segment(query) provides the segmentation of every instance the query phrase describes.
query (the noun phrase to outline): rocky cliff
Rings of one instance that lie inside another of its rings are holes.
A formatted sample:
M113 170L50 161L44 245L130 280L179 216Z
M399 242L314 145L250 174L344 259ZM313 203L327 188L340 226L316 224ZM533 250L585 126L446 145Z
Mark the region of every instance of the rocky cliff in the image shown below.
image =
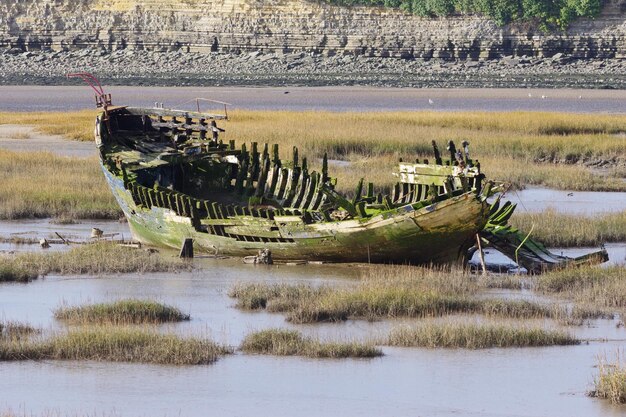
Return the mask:
M165 51L177 50L202 52L275 51L289 52L300 51L321 53L326 55L351 54L380 57L437 58L448 60L470 60L489 59L504 56L550 57L559 52L577 58L626 58L626 0L608 0L600 17L594 20L582 20L575 23L565 32L546 34L531 25L514 25L499 27L489 20L475 16L461 16L442 19L425 19L392 9L364 7L338 7L322 3L298 0L0 0L0 46L30 50L69 50L95 46L107 50L127 49Z

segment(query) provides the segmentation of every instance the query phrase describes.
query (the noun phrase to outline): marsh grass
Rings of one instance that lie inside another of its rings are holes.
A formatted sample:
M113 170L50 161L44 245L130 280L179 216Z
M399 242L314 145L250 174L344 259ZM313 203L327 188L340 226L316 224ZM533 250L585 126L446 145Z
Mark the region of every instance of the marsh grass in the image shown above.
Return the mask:
M12 321L5 322L0 322L0 342L10 340L18 340L23 339L35 334L39 333L39 330L34 328L28 324Z
M70 307L66 306L58 308L54 314L56 319L62 320L71 324L134 324L176 322L185 321L190 319L189 315L183 313L177 308L150 300L128 299L107 303L101 303L83 306Z
M282 356L303 356L313 358L345 358L349 357L360 358L368 358L382 356L382 351L371 344L366 344L355 342L321 342L304 336L300 333L296 331L280 329L270 329L252 333L246 336L240 347L243 352L248 353Z
M24 283L29 282L37 278L39 274L33 270L27 268L22 265L13 262L9 256L4 256L0 255L0 282L17 282Z
M400 317L429 317L460 313L474 313L497 317L531 318L536 317L552 317L556 314L554 308L523 300L509 300L483 299L475 297L479 287L477 283L461 271L451 271L405 266L380 266L369 268L362 279L354 285L343 288L257 283L235 285L228 294L237 299L237 306L241 308L256 309L268 308L266 310L286 313L287 320L296 323L330 322L343 321L350 318L371 320Z
M431 140L436 140L442 150L449 139L460 141L466 138L471 143L472 155L480 160L488 177L510 182L519 187L530 184L566 189L625 190L626 186L623 181L596 175L590 170L576 163L599 160L623 164L626 159L621 140L614 134L626 130L626 117L619 115L614 116L580 115L556 113L514 112L501 113L493 112L375 112L355 113L256 111L238 111L227 126L228 134L240 142L278 143L282 150L282 157L290 159L291 146L299 146L301 155L306 155L314 168L319 168L316 163L326 152L331 159L348 161L355 165L341 168L333 167L332 175L339 178L338 188L342 191L351 193L358 178L368 172L376 172L376 178L365 178L383 189L396 182L391 173L400 157L407 161L427 158L432 160Z
M29 139L33 136L28 132L15 132L9 135L10 140L11 139Z
M36 340L0 342L0 361L33 360L86 360L120 362L133 362L178 365L188 365L211 364L223 355L232 353L232 349L217 344L207 339L158 333L155 329L131 327L96 326L82 328Z
M626 403L626 366L623 361L622 356L618 350L616 358L612 363L608 361L604 355L598 358L598 374L594 380L594 390L589 392L589 396L607 399L614 404L622 404Z
M73 140L88 141L94 140L93 131L95 118L98 112L93 110L81 110L83 111L65 112L0 112L0 124L13 124L30 125L35 126L36 130L43 133L53 135L61 135Z
M536 278L536 289L549 293L556 293L588 306L604 311L626 308L626 268L622 266L615 266L606 268L595 268L591 267L575 268L552 272Z
M385 343L391 346L439 348L456 348L479 349L497 347L501 348L508 347L521 347L567 345L579 344L581 342L565 332L556 330L550 330L538 327L530 327L508 324L503 324L484 322L471 323L450 321L451 322L422 324L415 326L405 326L394 328L390 333Z
M118 219L121 215L121 211L114 199L101 172L96 158L74 158L62 157L43 152L15 152L0 150L0 215L0 219L41 218L47 217L68 218L97 218Z
M626 241L626 211L595 216L586 216L557 213L553 208L537 213L530 214L524 213L517 213L511 218L510 223L521 230L531 230L534 224L532 237L548 246L567 247L593 246L608 242L621 242Z
M280 144L282 159L291 159L292 146L300 147L300 155L308 157L311 168L320 169L320 160L326 152L330 159L348 161L353 165L332 168L331 175L338 177L338 190L351 193L361 175L374 182L380 191L387 189L397 180L390 174L400 157L407 161L427 158L432 160L431 140L436 140L444 154L447 141L453 138L458 143L466 138L471 143L472 155L480 160L488 177L510 182L519 187L531 184L572 190L626 190L624 182L610 176L599 176L579 163L593 161L609 161L617 168L626 162L623 141L616 135L626 130L626 115L592 115L528 112L334 112L307 111L301 112L279 111L253 111L239 110L232 115L231 122L223 125L227 131L223 136L225 140L234 139L240 144L255 141L261 143ZM91 110L73 113L0 113L0 123L29 124L46 133L60 134L78 140L93 140L93 121L96 113ZM376 178L367 178L367 172L376 172Z
M28 253L23 253L16 255L6 255L0 257L0 281L10 281L27 282L40 276L53 273L62 275L73 274L96 274L164 272L183 270L190 270L191 264L175 259L167 259L156 253L151 253L138 249L125 248L110 242L100 242L92 244L79 245L66 252Z

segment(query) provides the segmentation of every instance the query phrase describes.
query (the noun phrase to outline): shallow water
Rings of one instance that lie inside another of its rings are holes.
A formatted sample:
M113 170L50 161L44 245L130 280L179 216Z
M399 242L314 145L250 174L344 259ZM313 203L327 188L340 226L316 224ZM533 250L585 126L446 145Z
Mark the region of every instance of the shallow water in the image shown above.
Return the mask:
M233 416L262 415L293 416L405 416L426 415L449 416L600 416L621 415L624 409L584 396L591 384L597 355L606 352L611 355L621 342L591 343L578 346L545 348L465 350L384 348L385 357L368 360L322 360L260 356L239 354L222 358L214 365L181 367L110 363L58 361L0 363L0 408L38 413L52 410L67 415L78 413L131 416L201 416L210 415ZM355 321L344 323L294 326L287 323L282 315L263 312L245 312L235 309L226 292L235 280L349 284L359 271L353 266L255 267L232 261L196 260L203 268L190 273L135 275L96 278L82 277L51 277L22 285L10 284L0 286L0 317L9 320L20 319L49 329L61 327L52 319L52 310L63 302L73 304L129 297L148 297L176 305L192 314L191 322L171 325L170 329L178 332L207 334L218 342L237 345L246 333L270 327L293 327L305 333L323 338L365 338L380 334L393 325L411 320L377 322ZM626 330L615 325L616 321L600 320L586 326L570 329L580 337L626 339Z
M370 111L398 110L475 111L553 111L591 113L595 112L610 113L626 113L626 92L621 90L525 89L429 89L407 88L333 87L218 87L208 88L186 87L126 87L112 86L105 89L113 94L113 102L118 105L153 106L155 102L163 102L166 107L193 109L196 105L194 99L200 97L232 103L232 109L287 110ZM65 87L45 86L0 86L0 111L63 111L93 108L93 96L87 86Z
M26 219L28 220L0 221L0 239L6 239L18 238L33 240L37 242L43 238L58 242L52 244L49 249L42 249L38 243L32 244L5 242L0 242L0 252L20 252L68 250L73 246L58 243L60 239L57 233L67 240L80 242L89 241L92 228L99 228L105 233L105 239L122 240L131 240L131 234L127 223L111 220L97 220L85 219L75 224L58 224L50 219Z
M481 351L408 349L385 349L387 357L371 360L311 360L237 355L219 360L215 365L177 368L144 365L58 362L3 364L1 388L8 401L0 400L0 404L35 412L51 409L77 413L89 413L144 416L239 416L262 415L286 416L522 416L582 417L622 415L622 409L585 396L593 371L592 365L599 345L557 348L490 350Z
M518 205L515 213L520 213L527 212L532 213L541 212L551 208L558 213L582 215L594 215L602 213L621 212L626 210L626 193L622 192L590 192L559 190L544 188L533 187L518 191L510 191L503 197L503 201L510 201Z

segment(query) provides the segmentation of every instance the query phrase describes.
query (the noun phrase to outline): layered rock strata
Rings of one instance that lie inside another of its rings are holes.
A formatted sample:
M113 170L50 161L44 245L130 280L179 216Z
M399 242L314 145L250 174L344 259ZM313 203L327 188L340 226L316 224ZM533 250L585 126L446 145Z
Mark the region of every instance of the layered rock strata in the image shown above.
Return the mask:
M339 7L322 3L299 0L47 0L0 0L0 46L24 51L41 50L70 50L95 47L108 51L124 49L134 50L235 53L256 51L289 53L306 52L327 55L361 55L365 56L472 61L485 60L507 56L540 58L562 53L574 58L589 59L626 59L626 0L609 0L599 18L576 21L566 32L545 33L532 25L513 25L499 27L489 20L476 16L456 16L443 19L425 19L392 9L367 7Z

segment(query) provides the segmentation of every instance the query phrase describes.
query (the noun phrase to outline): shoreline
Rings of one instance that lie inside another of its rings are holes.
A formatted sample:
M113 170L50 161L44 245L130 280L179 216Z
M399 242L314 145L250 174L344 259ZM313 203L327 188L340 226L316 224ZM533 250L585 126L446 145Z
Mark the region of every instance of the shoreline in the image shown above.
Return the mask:
M195 97L202 97L230 103L229 109L310 111L342 112L347 111L365 112L394 111L438 111L449 112L464 111L509 112L521 111L544 112L626 114L626 90L570 89L536 89L520 88L498 89L468 89L375 87L365 86L283 87L207 87L193 86L171 87L127 86L112 86L103 81L104 89L113 96L113 103L134 106L153 106L155 102L162 102L166 106L191 110L195 105ZM72 80L77 84L72 86L40 86L34 85L0 86L0 111L34 112L39 111L71 111L87 109L95 109L92 91L79 80ZM203 107L202 110L214 110L218 107Z
M140 51L125 49L112 52L95 48L63 52L45 51L18 52L12 49L0 50L0 85L77 85L75 80L67 79L66 74L72 72L91 71L106 85L153 86L245 86L249 87L286 86L336 86L442 88L568 88L618 90L626 90L626 60L615 59L603 60L580 60L561 54L548 58L505 57L497 60L455 61L369 57L349 55L327 57L320 54L290 53L263 53L259 51L238 54L230 53L164 52Z

